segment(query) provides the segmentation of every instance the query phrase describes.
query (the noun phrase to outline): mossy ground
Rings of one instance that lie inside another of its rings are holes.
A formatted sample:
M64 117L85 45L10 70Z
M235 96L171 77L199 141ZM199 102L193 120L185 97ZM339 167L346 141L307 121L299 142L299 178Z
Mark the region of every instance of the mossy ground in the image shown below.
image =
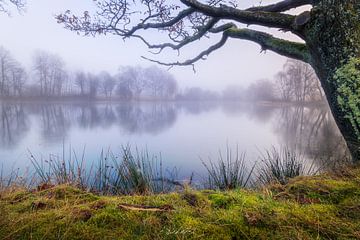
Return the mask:
M29 191L14 188L0 193L0 239L159 239L360 239L360 169L352 169L340 175L330 174L313 177L302 177L294 179L287 185L274 185L262 190L239 190L223 192L188 190L182 193L175 193L145 196L98 196L66 185L58 186L39 191ZM168 206L165 211L145 211L129 210L119 207L120 204L133 204L151 206Z

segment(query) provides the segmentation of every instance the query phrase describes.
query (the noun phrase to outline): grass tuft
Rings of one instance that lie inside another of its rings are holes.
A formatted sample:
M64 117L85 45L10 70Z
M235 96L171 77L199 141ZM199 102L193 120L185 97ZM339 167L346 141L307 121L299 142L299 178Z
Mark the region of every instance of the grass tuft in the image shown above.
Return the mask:
M255 163L249 170L246 165L246 160L245 153L240 153L237 147L234 155L232 151L227 145L224 159L223 154L220 150L219 153L219 157L217 162L213 162L210 158L208 163L202 161L203 164L207 171L208 175L207 180L205 183L206 188L211 189L228 190L246 187L251 184L251 177L255 167Z
M286 147L284 147L279 150L273 147L271 150L266 150L264 155L262 153L261 160L261 166L258 171L258 178L261 184L265 184L276 183L284 184L288 183L289 179L300 176L309 175L313 175L319 172L319 169L315 169L314 162L308 165L304 158L299 154L293 151Z

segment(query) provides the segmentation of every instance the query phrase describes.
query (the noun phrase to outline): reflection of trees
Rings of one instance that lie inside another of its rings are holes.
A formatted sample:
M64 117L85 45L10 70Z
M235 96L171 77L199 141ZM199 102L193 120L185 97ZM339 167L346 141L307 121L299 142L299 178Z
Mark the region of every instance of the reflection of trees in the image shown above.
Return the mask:
M176 120L177 114L177 109L173 103L137 103L103 104L81 103L72 104L30 103L26 104L14 103L9 103L5 102L0 105L0 139L1 147L9 147L17 144L30 128L29 115L35 116L35 122L39 123L43 140L49 143L59 143L67 137L69 131L72 126L88 129L93 129L98 127L107 128L117 125L130 133L143 133L156 134L172 126Z
M175 106L171 103L163 103L145 104L123 103L124 104L119 104L116 108L118 115L118 121L119 125L127 131L131 133L150 133L155 134L160 132L168 128L173 125L176 120L177 114Z
M11 103L7 102L0 105L0 142L2 147L10 147L19 143L29 129L30 114L34 116L34 121L40 124L41 133L44 141L52 143L60 143L67 135L72 126L85 129L106 128L117 126L132 134L157 134L169 128L175 123L179 110L189 114L199 114L203 112L216 110L219 106L227 116L239 116L243 114L252 120L267 122L274 118L275 124L275 131L281 138L281 144L287 145L291 148L299 150L309 158L336 159L341 159L346 151L345 144L327 108L317 106L311 107L294 106L290 107L275 108L271 106L249 105L232 102L221 104L213 102L165 102L143 103L125 102L114 104L94 104L90 103L60 104L41 103L31 104Z
M76 112L75 113L75 114L78 125L82 128L88 129L87 128L91 129L99 126L102 118L100 114L99 113L98 108L96 105L92 104L82 104L71 110Z
M51 142L55 142L63 140L66 136L68 130L70 126L69 115L66 115L63 106L59 105L52 105L49 104L45 105L41 105L40 107L41 119L41 123L42 135L46 141Z
M275 130L282 137L283 143L293 149L296 149L309 158L314 159L319 159L327 161L344 159L347 153L345 142L342 137L334 121L328 108L326 107L311 107L298 106L294 107L288 107L280 109L280 113L275 121Z
M18 143L23 137L29 129L27 116L24 111L24 108L22 104L15 104L1 103L0 133L0 137L1 144L0 144L2 148L7 148L12 147Z

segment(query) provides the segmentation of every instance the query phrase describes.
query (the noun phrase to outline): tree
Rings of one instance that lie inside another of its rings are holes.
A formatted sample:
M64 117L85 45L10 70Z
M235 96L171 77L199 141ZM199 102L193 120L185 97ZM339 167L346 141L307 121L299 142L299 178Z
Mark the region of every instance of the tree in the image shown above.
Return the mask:
M88 73L88 78L87 76L89 87L89 97L93 99L95 99L97 97L99 89L100 83L100 82L99 78L95 75Z
M0 49L0 95L3 96L9 96L10 92L10 78L11 70L14 64L14 61L9 52L10 51L8 51L2 47Z
M86 76L84 72L77 72L75 75L75 80L74 84L80 89L80 95L83 96L85 95L85 89L87 80Z
M69 11L57 16L57 20L71 30L88 34L115 34L126 39L132 37L142 40L149 48L161 50L167 48L178 50L187 45L210 35L220 35L220 40L194 57L183 62L161 63L168 66L179 65L191 65L204 58L212 52L220 48L231 38L248 40L259 44L263 50L270 50L286 57L297 59L310 64L314 69L320 80L333 115L342 134L345 139L354 160L360 160L360 34L360 7L359 0L285 0L269 5L253 7L242 10L238 8L235 1L208 0L204 3L197 0L182 0L178 1L152 0L145 1L141 0L128 1L124 0L103 0L97 2L98 10L94 17L86 10L82 16L77 16ZM256 25L273 28L292 33L302 39L302 43L289 41L275 37L267 33L240 26L239 23L247 25ZM167 32L171 42L153 44L141 34L141 30L161 30ZM286 11L305 5L312 6L311 10L295 16Z
M11 69L11 73L12 89L12 95L15 96L23 96L23 94L26 82L27 76L25 69L18 63L16 66Z
M125 88L131 92L131 96L136 99L139 99L141 94L146 87L146 83L144 71L144 68L138 66L136 67L126 66L128 67L124 67L120 68L120 72L118 76L119 80L119 85L121 86L121 90L124 91Z
M39 51L34 54L33 66L36 75L40 86L40 96L61 96L64 82L67 76L65 69L65 64L59 56L55 55L43 51Z
M320 85L320 83L315 73L309 64L304 63L293 59L289 59L285 64L282 71L276 75L276 86L280 94L281 99L287 101L295 101L302 102L318 100L323 100L323 91Z
M107 72L101 72L99 76L101 83L101 89L105 96L111 98L113 91L116 85L116 82L114 78Z
M5 96L19 96L22 94L25 83L26 75L25 69L21 65L21 64L14 59L11 55L9 51L0 46L0 96L4 97Z
M252 84L247 88L246 95L248 100L259 101L271 101L275 99L276 98L274 92L274 84L268 80L266 79L261 79Z
M153 66L148 68L144 69L144 79L146 88L150 91L153 97L158 98L158 97L165 98L170 98L174 96L177 90L177 83L174 77L169 73L161 69L156 66Z

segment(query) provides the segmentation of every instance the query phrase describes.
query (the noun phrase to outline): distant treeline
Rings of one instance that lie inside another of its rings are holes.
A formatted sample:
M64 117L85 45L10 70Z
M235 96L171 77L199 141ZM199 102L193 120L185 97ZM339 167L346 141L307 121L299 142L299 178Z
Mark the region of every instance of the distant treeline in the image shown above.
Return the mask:
M324 94L320 82L311 66L305 63L291 59L289 59L284 65L282 70L276 74L273 80L264 79L256 81L246 88L239 86L228 86L222 93L222 99L244 101L244 100L257 101L275 101L298 102L311 102L324 100Z
M275 75L274 79L261 79L253 83L246 88L240 85L227 86L221 93L204 90L200 88L188 88L179 95L178 99L191 100L217 100L240 101L275 101L298 102L311 102L324 100L324 94L319 81L310 65L289 58L284 65L282 70Z
M18 61L16 61L6 49L0 47L0 95L2 98L37 97L52 97L56 98L63 97L74 97L90 99L103 98L115 98L128 100L153 98L164 99L173 99L177 93L178 85L174 77L169 73L155 66L145 68L137 66L120 67L118 73L113 75L105 71L97 74L82 71L70 72L66 70L65 63L59 56L42 51L39 51L34 54L31 71L27 71Z
M21 64L12 57L9 51L0 46L0 97L4 99L13 98L66 98L91 100L102 99L125 100L180 100L201 101L210 100L253 101L291 101L301 102L322 100L324 95L319 82L313 70L309 65L293 60L288 60L281 71L276 75L274 80L258 80L246 88L239 86L229 86L221 92L211 91L197 87L193 87L180 90L174 76L156 66L147 67L135 66L120 67L118 73L113 75L105 71L95 74L82 71L71 72L67 71L65 63L59 56L43 51L37 51L34 55L31 70L27 71Z

